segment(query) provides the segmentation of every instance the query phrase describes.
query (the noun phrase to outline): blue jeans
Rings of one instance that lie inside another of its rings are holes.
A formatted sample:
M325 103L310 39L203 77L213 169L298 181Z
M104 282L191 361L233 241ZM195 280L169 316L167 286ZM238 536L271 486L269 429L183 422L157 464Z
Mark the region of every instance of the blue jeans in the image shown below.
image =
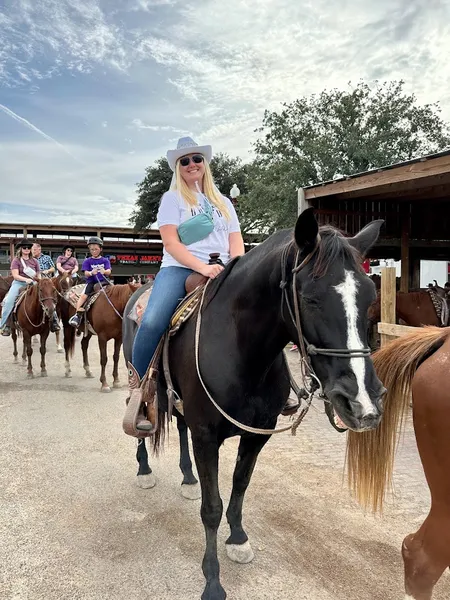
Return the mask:
M145 375L151 359L162 336L169 326L171 318L177 305L185 295L185 283L187 278L193 271L183 267L171 266L160 269L155 279L147 306L134 341L132 356L132 363L141 378Z
M3 301L2 316L1 314L0 328L3 328L6 324L8 318L13 310L15 301L18 296L20 292L27 284L26 282L18 281L14 280L12 283L10 288Z

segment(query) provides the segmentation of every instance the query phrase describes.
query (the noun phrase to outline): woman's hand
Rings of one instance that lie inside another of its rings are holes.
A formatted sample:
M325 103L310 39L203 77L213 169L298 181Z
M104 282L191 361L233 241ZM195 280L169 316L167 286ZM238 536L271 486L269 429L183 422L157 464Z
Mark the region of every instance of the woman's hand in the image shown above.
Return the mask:
M208 265L210 264L205 264L201 271L201 274L208 278L213 279L217 277L224 269L224 267L218 264Z

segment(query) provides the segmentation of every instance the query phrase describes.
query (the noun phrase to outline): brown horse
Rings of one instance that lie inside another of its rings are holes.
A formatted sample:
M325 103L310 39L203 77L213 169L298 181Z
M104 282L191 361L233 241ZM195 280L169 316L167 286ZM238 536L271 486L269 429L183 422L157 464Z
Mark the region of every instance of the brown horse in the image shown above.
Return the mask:
M397 320L400 319L407 325L420 327L424 325L440 326L440 323L429 292L426 290L422 289L406 293L398 292L396 295L396 312ZM376 300L369 309L368 314L369 321L374 324L380 322L381 318L381 301L379 293Z
M9 290L12 282L13 281L13 277L12 276L4 277L0 275L0 316L2 311L1 303Z
M47 278L42 278L36 282L36 284L28 287L24 297L17 309L16 314L16 319L12 319L12 335L14 346L14 358L17 362L17 325L23 333L24 349L23 359L26 351L28 359L27 377L33 378L33 371L31 358L33 353L32 344L32 337L36 335L40 335L41 371L41 376L47 376L45 360L46 348L46 343L50 330L50 322L56 309L57 295L56 290L51 280Z
M364 506L376 511L382 509L386 488L391 483L395 451L404 423L404 418L412 393L414 427L418 449L431 495L431 509L425 521L417 532L406 537L403 542L402 549L405 571L405 591L413 600L431 600L434 586L450 563L450 389L448 383L448 376L450 365L450 328L425 327L392 342L373 355L376 373L388 390L384 405L384 416L378 429L361 433L349 432L347 454L349 481L358 499Z
M110 392L111 390L106 380L105 371L108 359L107 354L107 342L114 338L113 371L113 388L121 387L118 375L118 366L122 341L122 316L128 300L140 284L127 283L122 285L112 285L105 287L87 313L86 317L97 335L100 352L101 375L100 379L102 392ZM66 355L65 372L66 377L71 377L70 360L74 350L76 329L68 324L68 320L75 312L75 308L67 302L61 302L61 313L64 329L64 347ZM83 337L81 344L83 356L83 365L87 377L93 377L90 368L88 357L88 348L92 333L88 331ZM84 330L84 323L79 329Z

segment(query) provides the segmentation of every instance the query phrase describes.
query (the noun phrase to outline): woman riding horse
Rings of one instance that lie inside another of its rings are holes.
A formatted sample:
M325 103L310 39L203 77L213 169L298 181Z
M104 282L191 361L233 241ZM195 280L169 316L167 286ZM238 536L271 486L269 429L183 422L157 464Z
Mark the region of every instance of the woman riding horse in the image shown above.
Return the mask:
M35 279L40 278L40 269L38 261L31 256L32 243L26 238L22 238L16 245L16 256L11 263L11 272L14 279L8 292L5 297L3 309L0 324L0 332L2 336L11 336L11 328L7 323L14 306L16 299L21 291L28 285L35 283Z
M174 174L171 189L163 195L157 217L159 229L164 248L161 268L155 279L150 298L134 341L132 363L140 378L144 377L151 359L178 303L185 294L185 282L192 273L197 272L213 280L225 269L221 264L208 265L210 253L220 253L221 262L225 265L232 259L245 253L244 244L237 215L231 201L220 193L214 183L209 165L212 155L211 145L199 146L189 137L179 139L177 148L167 152L167 159ZM155 423L141 421L140 428L145 427L150 431L155 428Z

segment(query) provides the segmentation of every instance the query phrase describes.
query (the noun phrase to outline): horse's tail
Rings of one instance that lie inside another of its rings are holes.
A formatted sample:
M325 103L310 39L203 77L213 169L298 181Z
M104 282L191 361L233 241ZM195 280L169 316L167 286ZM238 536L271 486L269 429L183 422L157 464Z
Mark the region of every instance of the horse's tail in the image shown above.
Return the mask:
M408 335L398 338L374 354L373 359L375 370L378 376L388 390L384 400L384 414L380 425L377 429L360 433L348 431L346 462L348 470L348 483L358 501L364 508L368 508L375 512L382 511L386 489L391 485L395 452L404 423L405 415L411 399L411 385L416 370L423 361L441 346L450 334L450 330L436 327L423 327Z
M64 332L64 336L68 335L69 345L69 358L73 358L75 352L75 348L76 334L77 332L75 328L71 326L68 327L70 328L66 328L67 330L67 334L65 330Z
M164 446L165 439L168 434L168 425L169 419L167 411L158 408L158 427L155 433L152 437L152 442L153 446L152 449L154 455L157 456L160 454Z

